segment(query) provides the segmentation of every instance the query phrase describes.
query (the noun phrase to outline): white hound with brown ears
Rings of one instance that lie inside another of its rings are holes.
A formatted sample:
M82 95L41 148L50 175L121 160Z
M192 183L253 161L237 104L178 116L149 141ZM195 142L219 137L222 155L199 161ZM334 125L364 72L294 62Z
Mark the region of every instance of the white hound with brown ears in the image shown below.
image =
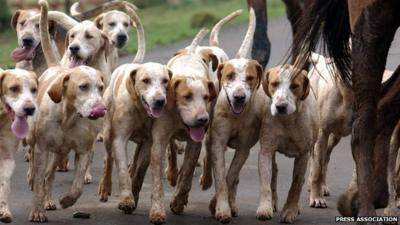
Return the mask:
M51 199L52 186L56 167L68 154L72 150L76 152L75 171L74 179L70 191L60 198L60 203L63 209L72 206L82 194L85 174L90 161L90 155L102 122L97 120L105 115L106 109L102 99L102 92L104 87L103 76L100 71L87 66L81 66L70 68L60 65L51 48L50 39L48 32L48 20L47 15L48 5L45 0L39 0L41 8L40 29L43 50L49 69L40 77L38 95L38 113L31 122L33 126L28 138L29 145L34 149L33 160L33 204L29 219L33 222L47 222L46 208L56 208ZM49 152L53 153L53 157L49 160Z
M223 223L228 223L232 216L237 216L238 210L235 202L240 170L248 157L250 149L257 143L262 119L266 106L263 90L259 88L262 80L263 70L261 66L254 60L248 59L247 55L252 43L255 27L256 20L254 11L251 7L249 18L249 27L239 51L234 59L229 60L218 66L218 78L220 89L220 93L217 99L209 131L207 134L206 145L207 155L203 169L202 181L203 189L207 189L211 185L212 181L211 168L214 173L215 180L215 188L216 192L214 197L210 202L209 208L216 219ZM228 146L235 149L235 155L230 165L229 171L225 174L225 158L224 154Z
M78 11L79 6L79 2L74 3L71 7L70 11L72 16L76 18L83 18L88 19L88 15L96 16L95 22L96 26L104 32L108 37L111 42L111 48L108 62L111 70L113 71L118 65L118 50L125 46L129 39L129 32L132 27L136 25L129 15L122 11L116 10L110 10L112 9L119 8L125 6L127 6L134 10L138 9L134 5L128 2L124 1L114 1L112 2L108 2L101 6L92 10L87 12L82 13ZM94 11L101 15L97 15L92 12L91 11Z
M313 149L317 135L318 117L316 99L314 95L309 95L310 86L306 71L297 69L290 65L284 65L272 68L266 73L266 77L262 84L265 92L271 100L268 105L262 123L260 133L259 171L260 189L260 196L259 205L256 213L259 220L267 220L272 218L274 212L277 208L276 180L277 172L274 164L276 152L280 152L289 157L294 157L293 177L291 186L285 203L281 212L280 219L282 223L293 223L300 211L299 204L299 200L302 189L304 183L308 160Z
M10 182L15 166L14 155L18 148L19 141L27 136L30 128L27 121L27 116L33 116L36 110L37 106L36 100L38 83L36 73L20 69L4 70L0 69L0 121L2 121L0 127L0 203L0 222L9 223L12 221L12 216L8 204L8 199L11 191Z

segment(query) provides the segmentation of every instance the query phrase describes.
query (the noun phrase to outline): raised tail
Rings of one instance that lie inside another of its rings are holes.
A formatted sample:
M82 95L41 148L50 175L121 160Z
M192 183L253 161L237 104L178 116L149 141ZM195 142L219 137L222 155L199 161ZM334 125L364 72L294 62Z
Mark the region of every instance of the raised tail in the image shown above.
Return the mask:
M113 0L115 1L107 2L100 6L85 12L82 12L79 10L80 8L79 2L74 3L71 7L70 10L70 14L76 19L80 21L86 20L92 18L93 18L107 11L119 9L123 8L125 5L129 5L133 10L137 10L137 7L133 4L125 1L119 0Z
M293 57L295 59L295 66L301 68L307 68L312 52L315 51L321 39L322 45L322 49L326 55L332 58L336 66L339 77L347 84L351 84L351 67L350 44L350 39L351 33L349 21L348 5L347 0L315 0L305 11L299 22L298 31L295 36L292 47Z
M202 28L196 35L191 44L187 48L190 53L195 53L196 49L199 45L200 43L208 33L209 31L210 30L206 28Z
M220 30L222 27L224 25L229 22L233 19L242 14L242 10L236 10L227 16L221 19L212 29L210 34L209 45L212 46L219 46L219 42L218 37Z
M134 22L136 26L137 32L137 39L138 43L137 52L135 57L132 62L133 63L143 63L145 54L145 38L144 29L140 19L135 10L136 7L132 7L132 4L129 3L124 1L124 5L127 12L127 13Z
M247 55L251 47L255 30L256 24L256 18L255 13L253 8L250 8L249 13L249 23L247 32L241 46L238 51L236 55L236 58L245 58Z
M47 65L50 67L59 65L59 61L54 53L55 49L52 49L52 45L51 44L49 31L48 16L48 2L45 0L39 0L39 4L41 8L40 21L40 33L42 49L44 54Z

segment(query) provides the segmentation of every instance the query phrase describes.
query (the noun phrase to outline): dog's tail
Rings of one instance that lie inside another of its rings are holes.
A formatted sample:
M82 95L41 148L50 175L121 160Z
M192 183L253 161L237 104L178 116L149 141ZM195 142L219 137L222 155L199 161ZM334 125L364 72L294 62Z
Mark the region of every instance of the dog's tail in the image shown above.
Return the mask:
M112 10L121 9L123 9L125 5L129 5L133 10L137 10L137 7L133 4L129 2L120 0L115 0L113 1L104 3L104 4L100 6L85 12L81 12L80 7L80 3L78 2L75 3L71 6L70 11L71 16L80 21L86 20L97 16L101 14L102 13Z
M190 53L195 53L196 49L199 45L200 43L208 33L209 31L210 30L206 28L202 28L196 35L191 44L187 48Z
M219 42L218 37L221 27L232 20L233 19L242 14L242 10L237 10L233 12L219 21L212 29L210 34L209 45L212 46L219 46Z
M136 26L137 32L137 39L138 43L137 52L135 57L132 62L133 63L142 63L144 59L145 53L145 38L144 29L140 19L135 10L136 7L132 7L132 4L128 3L124 1L125 11L126 9L127 13L134 22Z
M309 62L312 52L315 51L321 37L322 37L322 46L327 56L332 58L338 71L339 76L346 84L350 84L351 73L350 40L351 33L349 20L348 5L347 0L315 0L310 7L306 9L300 21L299 20L298 31L294 38L292 49L294 54L292 57L296 58L296 67L302 68L306 68Z
M59 61L58 61L51 44L49 31L48 16L48 2L45 0L39 0L39 4L41 8L40 21L40 33L42 49L44 54L47 65L50 67L59 65Z
M59 25L67 30L69 30L73 27L79 24L79 22L70 17L64 13L56 11L49 11L47 14L48 20L53 21L59 24ZM41 15L35 15L30 18L31 21L35 21L39 20Z
M255 30L256 24L256 18L255 14L254 9L250 7L249 14L249 25L244 39L241 46L238 51L236 55L236 58L245 58L247 55L251 47Z

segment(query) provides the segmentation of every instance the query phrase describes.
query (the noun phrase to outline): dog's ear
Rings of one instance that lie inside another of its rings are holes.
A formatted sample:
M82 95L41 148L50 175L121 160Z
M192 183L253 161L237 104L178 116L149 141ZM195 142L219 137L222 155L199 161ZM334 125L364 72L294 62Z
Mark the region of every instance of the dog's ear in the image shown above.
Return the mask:
M64 43L65 47L65 52L69 51L68 50L69 44L69 33L71 32L68 31L65 37L65 45Z
M208 66L209 66L211 62L211 65L212 71L216 71L217 68L219 63L218 59L210 50L206 49L205 49L201 51L201 55L203 60L207 65Z
M0 95L3 95L3 82L7 74L7 72L5 71L0 70Z
M62 99L62 97L66 87L67 87L69 79L70 79L70 73L67 73L63 74L59 77L56 80L52 85L48 91L49 92L47 92L52 101L56 103L60 103Z
M128 92L132 97L135 100L139 99L135 89L135 83L136 75L139 69L140 68L135 68L135 69L131 71L129 76L130 78L128 82L126 83L126 87L128 91Z
M12 17L11 22L10 24L13 29L16 30L17 25L18 21L18 17L20 16L21 12L21 10L16 10L18 11L15 11Z
M98 15L95 19L95 24L98 29L102 30L103 28L103 20L104 14L102 14Z
M222 71L225 65L226 64L221 63L223 64L219 64L218 67L217 72L217 76L219 88L220 91L222 88L221 84L222 85L221 81L222 77Z
M172 79L173 73L170 69L167 69L170 81Z
M301 101L302 99L302 101L306 99L309 94L310 88L310 84L309 80L307 76L307 71L304 70L303 69L299 75L300 76L302 76L303 82L303 94L300 99Z
M271 72L271 70L268 70L266 73L265 78L262 82L263 89L266 95L270 97L271 99L271 94L269 90L269 76Z
M101 35L103 39L103 46L102 50L104 51L104 54L106 62L107 62L108 57L111 53L111 46L108 36L103 32L102 31Z
M256 70L257 76L257 83L256 88L258 89L260 85L262 80L263 70L262 66L255 60L251 59L253 60L250 60L249 64L250 66L254 66Z
M212 81L208 81L207 83L209 92L209 102L213 101L217 96L217 93L213 82Z
M172 110L176 105L176 90L178 86L179 86L182 81L183 83L183 78L177 77L169 81L167 89L167 102L166 109L168 110Z
M187 50L185 48L177 50L177 52L175 52L173 56L175 56L185 53Z

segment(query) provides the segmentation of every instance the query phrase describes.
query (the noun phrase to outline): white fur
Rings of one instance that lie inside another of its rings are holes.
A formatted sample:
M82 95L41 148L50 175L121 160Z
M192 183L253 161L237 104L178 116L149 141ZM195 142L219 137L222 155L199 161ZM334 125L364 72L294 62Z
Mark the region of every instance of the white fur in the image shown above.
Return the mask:
M272 97L271 112L273 116L277 114L278 113L276 107L277 106L281 106L285 105L287 106L286 113L290 114L296 111L296 102L297 100L295 95L291 92L290 87L292 77L291 74L290 69L281 68L279 72L280 76L279 75L279 80L280 82L278 87Z

